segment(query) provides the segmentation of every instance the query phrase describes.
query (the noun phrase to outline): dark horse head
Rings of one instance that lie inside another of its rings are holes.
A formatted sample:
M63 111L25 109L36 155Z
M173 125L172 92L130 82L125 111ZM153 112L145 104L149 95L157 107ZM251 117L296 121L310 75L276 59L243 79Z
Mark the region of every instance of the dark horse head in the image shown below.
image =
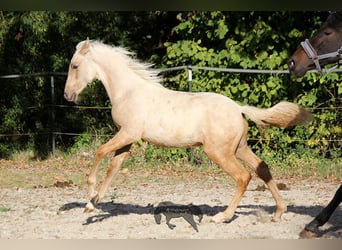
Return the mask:
M322 67L328 64L339 62L342 62L342 12L331 12L327 19L323 24L314 34L310 39L307 39L301 43L301 47L297 49L288 61L288 66L291 73L297 76L303 76L308 70L315 69L322 72Z

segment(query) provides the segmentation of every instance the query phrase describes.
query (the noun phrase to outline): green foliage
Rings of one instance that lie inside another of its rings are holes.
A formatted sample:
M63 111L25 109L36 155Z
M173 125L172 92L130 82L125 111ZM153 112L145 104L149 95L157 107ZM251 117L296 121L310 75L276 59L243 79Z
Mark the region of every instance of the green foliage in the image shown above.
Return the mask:
M250 27L246 27L248 22L245 17L239 17L246 22L241 23L242 27L235 27L232 21L237 14L231 13L226 14L219 12L215 15L211 14L218 20L212 20L212 22L206 22L207 16L207 12L203 13L196 13L192 15L190 20L188 19L175 28L174 31L183 38L172 43L170 42L164 44L167 48L167 53L165 57L166 66L190 65L216 67L224 68L229 67L240 68L279 69L283 68L289 54L285 51L278 52L274 50L275 45L262 46L267 43L265 42L279 40L279 35L275 34L269 34L273 28L266 24L264 20L257 19L257 23L249 19ZM288 77L277 75L258 75L233 73L229 74L210 71L200 71L194 70L193 77L193 91L206 91L217 92L231 97L241 103L264 106L269 106L273 103L279 101L279 93L287 91L282 84ZM178 83L179 89L186 90L186 74L180 73L167 79L165 84L173 86ZM203 32L207 33L205 39L203 37Z
M146 161L159 161L165 163L169 162L170 163L178 162L180 161L188 158L188 150L186 149L170 148L166 148L158 147L148 144L145 149L144 155Z
M70 152L74 154L75 154L81 151L89 148L89 147L92 143L92 136L87 133L85 133L76 137L74 145L70 148Z

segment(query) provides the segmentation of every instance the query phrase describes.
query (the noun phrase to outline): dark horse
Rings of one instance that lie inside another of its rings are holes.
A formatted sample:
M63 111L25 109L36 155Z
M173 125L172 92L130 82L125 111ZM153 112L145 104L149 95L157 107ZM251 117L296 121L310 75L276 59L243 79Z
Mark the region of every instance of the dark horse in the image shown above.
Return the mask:
M302 76L308 71L312 69L316 69L320 72L323 71L322 67L328 64L335 63L342 63L342 12L332 12L328 17L326 21L315 33L310 39L305 39L305 41L301 42L301 47L296 51L294 53L288 61L288 66L291 73L297 76Z
M324 23L315 33L310 39L307 39L301 43L301 47L292 55L288 62L289 69L291 73L297 76L302 76L309 70L317 68L316 69L321 72L323 66L333 63L342 64L342 12L332 12ZM333 198L329 203L310 223L306 225L304 229L300 234L301 237L315 237L318 231L318 227L322 226L327 222L334 211L342 201L342 185L340 185Z

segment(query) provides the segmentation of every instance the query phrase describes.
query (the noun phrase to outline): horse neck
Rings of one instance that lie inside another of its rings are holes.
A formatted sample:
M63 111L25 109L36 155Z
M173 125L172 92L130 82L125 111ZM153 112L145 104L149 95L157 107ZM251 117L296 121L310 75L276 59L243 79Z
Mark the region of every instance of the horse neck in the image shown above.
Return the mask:
M137 85L141 85L142 81L128 66L121 58L116 59L114 54L115 61L108 53L104 53L106 54L101 55L94 59L94 60L98 67L98 79L102 82L111 101L113 106L116 102L118 100L134 89L140 87ZM111 54L115 52L110 51Z

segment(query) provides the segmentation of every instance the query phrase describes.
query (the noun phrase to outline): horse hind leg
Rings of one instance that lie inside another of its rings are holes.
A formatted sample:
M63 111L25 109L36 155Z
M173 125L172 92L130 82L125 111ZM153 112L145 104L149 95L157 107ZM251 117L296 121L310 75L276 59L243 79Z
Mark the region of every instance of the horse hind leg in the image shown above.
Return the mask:
M247 143L243 143L243 145L240 145L236 153L238 158L241 160L256 172L256 173L267 185L276 203L276 210L273 217L274 222L280 221L282 215L286 210L286 206L279 192L277 185L273 179L268 167L267 164L254 154L247 145Z
M236 159L235 155L227 155L228 150L221 150L220 152L213 150L205 148L205 151L209 157L225 171L236 181L237 187L235 194L228 207L226 210L215 215L210 221L217 223L228 222L233 218L235 211L245 192L249 183L251 178L251 174L242 166L240 164Z

